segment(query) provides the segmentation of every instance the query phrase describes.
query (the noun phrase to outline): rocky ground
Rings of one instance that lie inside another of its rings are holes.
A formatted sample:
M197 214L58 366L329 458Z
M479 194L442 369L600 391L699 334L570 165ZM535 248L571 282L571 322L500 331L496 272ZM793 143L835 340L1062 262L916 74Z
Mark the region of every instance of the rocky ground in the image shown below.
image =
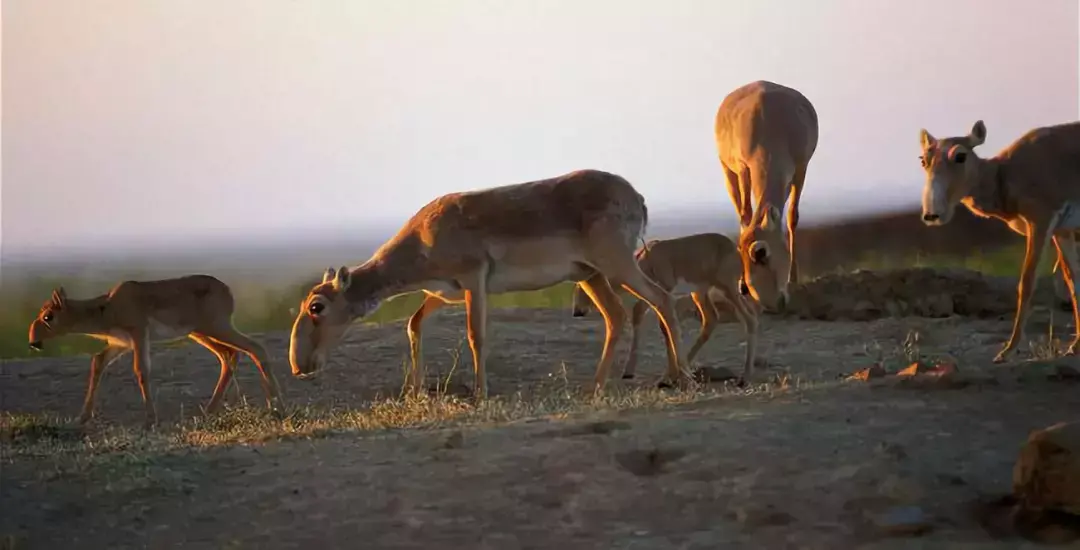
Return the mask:
M1010 532L1000 512L984 503L1009 492L1017 453L1031 431L1077 417L1080 395L1069 370L1076 360L1056 357L1046 341L1051 313L1045 306L1033 315L1020 355L1005 366L989 362L1010 330L1016 285L957 274L913 270L883 277L868 273L817 280L795 294L794 315L763 319L758 376L748 390L724 389L719 382L700 397L664 407L583 407L574 414L540 414L525 408L516 421L445 423L420 429L340 430L300 437L193 446L125 446L108 439L118 426L137 426L142 402L126 361L106 373L96 420L85 434L58 427L16 429L14 419L77 415L88 374L88 357L4 362L0 380L0 408L7 417L0 488L0 548L68 548L288 548L309 546L383 548L1020 548L1035 544ZM498 310L489 319L493 350L489 363L491 390L499 399L537 400L554 391L570 392L591 378L601 345L604 324L596 315L574 319L567 310ZM332 368L311 384L290 379L284 362L288 334L262 334L291 405L318 410L360 409L373 399L398 393L407 349L404 328L398 324L358 327L336 354ZM203 348L190 345L154 351L152 377L163 434L179 433L209 397L217 375L215 361ZM425 346L431 372L452 378L452 390L471 380L462 311L447 308L426 325ZM699 355L699 366L741 368L741 327L726 323ZM923 383L890 376L844 382L844 376L875 365L893 374L914 362L955 365L956 375ZM638 380L616 383L613 392L651 387L662 369L664 355L655 322L649 321ZM239 386L252 404L262 403L251 364L243 362ZM1072 330L1069 315L1053 311L1054 335L1068 339ZM43 455L51 438L76 440L75 450ZM697 331L695 319L682 322L685 342ZM88 461L102 447L117 460ZM1069 538L1069 528L1060 527L1042 538Z

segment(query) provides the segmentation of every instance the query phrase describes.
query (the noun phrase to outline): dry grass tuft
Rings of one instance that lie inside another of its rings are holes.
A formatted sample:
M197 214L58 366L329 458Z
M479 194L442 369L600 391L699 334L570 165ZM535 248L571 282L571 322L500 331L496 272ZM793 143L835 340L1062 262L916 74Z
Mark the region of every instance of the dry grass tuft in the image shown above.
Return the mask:
M627 410L654 410L741 396L770 396L806 386L799 381L784 380L781 386L766 384L737 388L731 385L701 391L662 390L651 387L629 388L614 385L597 397L557 380L530 396L519 394L496 397L479 403L444 393L377 400L362 408L325 409L307 405L290 408L284 416L276 417L260 406L245 404L224 408L215 415L195 417L148 431L136 426L97 423L78 428L73 419L53 416L0 413L0 439L4 450L3 461L32 460L48 462L46 479L76 476L102 479L106 490L182 490L186 483L168 464L213 449L236 445L258 445L268 441L330 437L340 434L372 434L400 430L426 430L467 426L482 426L544 419L559 420L580 416L601 416Z

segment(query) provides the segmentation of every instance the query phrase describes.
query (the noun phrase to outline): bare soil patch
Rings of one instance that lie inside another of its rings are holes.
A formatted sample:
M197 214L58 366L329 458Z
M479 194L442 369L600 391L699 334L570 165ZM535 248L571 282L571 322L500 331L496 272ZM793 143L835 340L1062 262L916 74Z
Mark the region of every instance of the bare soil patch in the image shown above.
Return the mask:
M768 317L762 323L760 380L754 389L658 410L600 410L567 418L543 417L502 424L327 434L323 437L154 452L134 448L73 476L59 472L78 457L37 457L18 452L19 442L7 441L0 479L0 535L15 548L306 548L311 546L381 548L941 548L1024 548L1032 543L995 534L979 523L978 502L1009 491L1015 456L1031 431L1074 418L1080 410L1080 388L1075 381L1047 376L1057 364L1075 365L1074 358L1028 361L1028 352L1004 367L989 362L1010 331L1011 309L1000 318L959 317L955 310L939 318L896 316L857 322ZM493 342L489 377L493 394L503 396L573 388L590 380L602 344L603 322L598 317L572 318L568 310L497 310L488 319ZM291 379L284 361L288 334L263 334L288 403L322 409L362 407L377 396L397 395L408 353L404 327L397 324L358 327L334 356L332 368L311 384ZM88 375L88 357L5 362L0 377L0 409L7 414L77 415ZM195 345L155 350L151 377L163 426L198 415L218 376L215 358ZM448 375L461 357L450 386L472 384L461 309L446 309L426 324L425 350L430 372ZM917 359L953 361L963 373L983 374L982 383L943 388L839 379L876 363L892 373ZM141 402L128 362L118 362L104 377L97 418L87 441L105 424L141 422ZM697 366L741 368L742 327L733 323L716 330ZM665 356L655 321L648 321L639 379L621 386L651 386L662 371ZM240 386L253 407L263 406L253 365L240 364ZM1044 307L1033 316L1028 335L1045 334L1050 313ZM80 432L58 429L30 438L84 438ZM1066 315L1055 314L1055 334L1072 334ZM695 320L682 322L685 342L697 332Z

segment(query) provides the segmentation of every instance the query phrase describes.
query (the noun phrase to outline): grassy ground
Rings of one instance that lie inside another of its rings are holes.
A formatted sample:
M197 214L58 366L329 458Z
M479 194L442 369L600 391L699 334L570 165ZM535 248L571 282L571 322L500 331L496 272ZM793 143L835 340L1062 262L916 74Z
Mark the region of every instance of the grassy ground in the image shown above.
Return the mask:
M83 429L72 424L86 386L86 357L8 360L0 374L0 467L0 538L11 548L195 547L246 548L343 547L362 537L368 547L595 548L1025 548L1022 540L997 541L983 530L969 508L982 497L1007 492L1015 453L1030 431L1071 417L1080 403L1074 384L1048 379L1061 360L1050 356L996 367L988 362L1010 328L1008 320L892 318L860 323L765 319L760 344L762 363L751 386L739 389L719 383L689 391L660 391L652 383L662 369L664 352L655 323L646 323L639 380L614 383L600 398L583 393L598 356L604 323L596 315L577 320L561 309L497 309L491 314L490 400L475 405L461 395L471 380L461 307L438 311L425 327L425 355L436 393L413 400L397 399L407 345L401 321L365 326L347 335L324 373L311 383L292 380L279 360L275 367L290 407L284 419L268 415L250 362L242 362L225 411L208 417L201 412L217 374L212 356L195 344L160 350L153 354L152 385L161 425L151 433L140 430L141 399L126 363L106 373L96 418ZM913 361L953 360L976 381L966 386L928 390L841 381L842 375L878 362L893 373ZM741 364L742 330L726 323L703 350L697 364L735 369ZM929 530L913 540L888 533L878 523L897 507L916 507L925 515ZM272 357L284 357L287 332L260 334ZM696 322L682 322L684 340L694 336ZM1041 310L1032 324L1047 322Z
M116 282L86 278L78 281L45 279L16 287L6 286L0 294L0 359L38 356L38 352L30 352L26 339L28 326L54 287L64 284L70 295L91 295L105 291ZM237 302L236 325L245 332L261 332L289 329L295 316L293 312L309 287L306 283L284 287L264 287L232 283ZM974 250L968 257L948 257L868 255L838 269L845 271L859 268L882 269L917 266L926 267L955 267L971 269L991 275L1018 276L1023 246L1013 246L989 251ZM563 284L533 292L509 293L492 297L493 307L552 308L568 307L571 299L572 285ZM382 323L408 318L421 302L422 297L416 293L389 300L364 321ZM98 342L82 336L68 336L47 347L43 356L66 356L96 351L101 346ZM1039 273L1049 273L1053 259L1051 255L1045 255Z

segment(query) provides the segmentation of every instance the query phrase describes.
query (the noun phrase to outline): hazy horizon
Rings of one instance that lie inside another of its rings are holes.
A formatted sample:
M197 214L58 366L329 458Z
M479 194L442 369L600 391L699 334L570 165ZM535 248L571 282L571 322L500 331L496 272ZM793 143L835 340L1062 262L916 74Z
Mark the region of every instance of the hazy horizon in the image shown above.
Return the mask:
M81 247L136 246L236 237L250 239L393 232L420 206L443 193L543 178L580 168L598 168L626 176L645 196L654 220L714 215L718 231L735 222L712 138L713 115L723 97L741 84L763 78L798 88L816 105L822 132L803 195L803 221L814 224L836 215L917 206L924 179L917 158L919 127L941 137L966 133L977 119L985 120L989 135L979 154L990 156L1032 127L1078 119L1080 108L1080 8L1075 0L1049 0L1024 6L1024 25L1018 25L1016 3L1003 0L892 3L839 0L800 4L787 1L646 3L603 1L392 3L331 1L237 0L215 5L167 0L2 1L2 255L10 257Z

